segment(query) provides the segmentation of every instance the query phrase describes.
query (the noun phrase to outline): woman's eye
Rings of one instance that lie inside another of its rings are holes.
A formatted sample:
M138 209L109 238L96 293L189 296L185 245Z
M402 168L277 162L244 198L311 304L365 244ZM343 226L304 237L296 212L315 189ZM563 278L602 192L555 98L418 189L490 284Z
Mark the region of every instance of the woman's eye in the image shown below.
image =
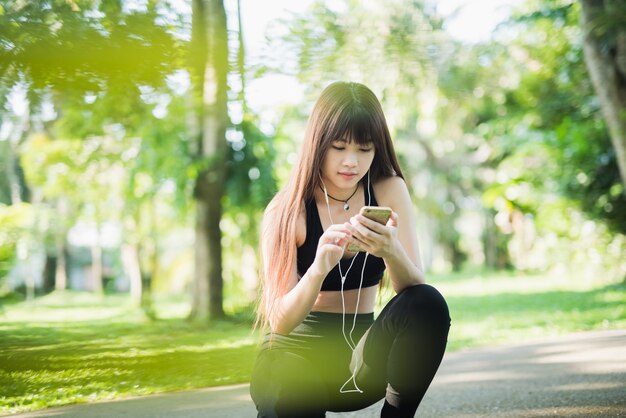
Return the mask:
M372 148L369 148L365 149L361 149L362 152L369 152L373 149Z
M345 148L346 147L332 146L333 149L338 150L344 150Z

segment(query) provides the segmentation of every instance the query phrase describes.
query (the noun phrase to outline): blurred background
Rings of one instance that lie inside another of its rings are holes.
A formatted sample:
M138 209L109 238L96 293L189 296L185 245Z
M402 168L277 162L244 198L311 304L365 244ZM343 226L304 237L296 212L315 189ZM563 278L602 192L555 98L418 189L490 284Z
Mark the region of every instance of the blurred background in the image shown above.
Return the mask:
M540 303L537 322L530 325L531 335L568 331L588 308L595 312L573 329L625 327L626 229L626 7L622 1L526 0L369 0L265 0L0 0L0 312L6 342L26 334L23 344L32 344L38 332L27 321L103 320L138 311L148 320L179 318L209 323L226 318L242 318L249 330L258 288L258 228L265 205L288 178L299 149L309 111L322 89L333 80L350 80L367 84L381 100L412 196L418 221L418 236L427 278L443 289L460 324L467 319L468 330L456 329L457 342L498 340L493 311L520 318L519 309ZM81 306L57 317L47 307ZM564 320L553 325L547 315Z

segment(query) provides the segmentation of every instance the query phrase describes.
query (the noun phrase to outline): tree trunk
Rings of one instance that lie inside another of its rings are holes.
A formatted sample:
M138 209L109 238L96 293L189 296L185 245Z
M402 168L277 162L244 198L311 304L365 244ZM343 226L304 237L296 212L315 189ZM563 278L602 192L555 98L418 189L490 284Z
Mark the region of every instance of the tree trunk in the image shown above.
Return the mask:
M494 220L497 213L494 209L486 209L484 212L484 225L481 239L484 246L485 266L494 270L501 270L510 268L513 265L508 247L510 236L501 232L497 226Z
M30 127L29 123L30 119L30 111L28 107L19 118L17 125L11 134L8 140L8 145L6 149L7 154L6 159L5 173L10 190L10 197L11 205L16 205L25 201L29 203L31 196L25 181L19 158L19 148L21 144L26 137Z
M11 140L7 149L7 163L5 168L6 170L6 178L7 178L10 190L11 204L14 205L18 204L22 202L22 189L16 171L17 162L15 158L16 153L14 149L15 146Z
M238 98L242 106L242 112L245 120L245 116L248 112L247 102L245 92L246 83L245 70L245 47L243 35L242 15L241 8L241 0L237 0L238 33L237 67L240 78L240 90Z
M149 246L142 246L146 252L146 268L143 268L141 298L141 308L148 317L152 319L156 319L156 314L154 308L152 296L152 289L154 278L158 275L159 265L159 252L157 214L156 205L157 203L154 195L152 195L148 203L149 216L150 222L150 237L148 240Z
M228 48L227 42L226 15L222 0L193 0L192 47L192 77L195 93L195 109L198 113L200 131L197 136L197 157L204 162L206 167L197 177L194 192L197 207L196 220L195 273L191 317L198 320L217 319L224 317L223 304L222 260L220 223L222 212L222 198L225 192L226 170L225 162L227 147L225 133L228 122L227 98Z
M46 254L43 272L43 281L42 290L43 294L49 294L55 287L55 271L57 267L57 258L56 254Z
M57 234L57 236L55 239L55 243L57 262L54 276L55 290L60 290L58 291L66 290L68 286L68 280L67 269L68 265L67 260L68 256L66 241L64 236Z
M141 306L142 296L142 280L139 256L139 249L137 244L132 244L126 243L121 247L122 262L124 270L129 279L130 285L130 293L131 299L136 306Z
M68 260L67 237L67 221L69 218L69 204L66 198L61 197L56 200L57 208L57 216L59 216L58 224L54 231L55 237L55 251L57 259L55 274L55 290L61 291L67 289L68 285Z
M102 228L102 218L100 205L96 203L95 208L95 241L91 248L93 283L93 291L99 294L104 294L104 275L103 252L101 232Z
M615 18L615 12L619 10L618 3L608 0L581 0L581 24L584 36L584 41L583 45L585 61L598 97L616 155L622 182L626 187L626 22L622 22L621 26L609 28L604 27L606 33L600 33L600 27L608 21L610 16ZM612 42L608 42L607 36L612 36Z
M96 293L103 294L103 274L102 253L102 249L98 237L98 241L91 246L92 270L91 268L92 278L92 290Z

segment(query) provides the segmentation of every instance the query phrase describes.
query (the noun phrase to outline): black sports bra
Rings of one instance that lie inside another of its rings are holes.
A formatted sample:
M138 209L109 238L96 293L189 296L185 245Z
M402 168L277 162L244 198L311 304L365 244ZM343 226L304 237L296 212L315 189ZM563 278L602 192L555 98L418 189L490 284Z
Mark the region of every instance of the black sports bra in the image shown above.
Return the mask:
M321 288L324 291L333 291L341 290L341 277L339 271L339 264L341 265L341 269L344 273L350 268L344 284L344 290L355 289L359 288L361 277L361 272L363 271L363 281L362 288L376 286L381 279L385 269L385 265L383 259L370 254L367 258L364 272L363 267L365 256L365 252L360 252L351 258L342 258L337 266L334 267L325 278ZM305 242L301 246L297 248L297 267L299 275L303 276L314 261L317 249L318 242L324 231L320 219L315 199L306 202L306 237ZM371 206L378 206L371 185L368 191L371 197ZM354 261L351 269L350 266L354 257L357 257Z

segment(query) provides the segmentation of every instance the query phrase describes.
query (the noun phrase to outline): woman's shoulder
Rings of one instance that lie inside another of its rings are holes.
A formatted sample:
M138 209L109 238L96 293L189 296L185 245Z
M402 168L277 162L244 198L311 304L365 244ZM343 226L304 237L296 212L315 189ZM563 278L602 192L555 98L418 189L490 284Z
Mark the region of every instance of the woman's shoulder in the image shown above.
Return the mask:
M281 204L280 195L276 195L265 208L263 219L264 229L272 228L273 229L279 227L277 224L281 213L284 209ZM306 204L303 203L299 212L296 218L296 242L297 246L301 246L304 242L306 238Z
M278 192L272 199L265 208L264 213L264 217L272 219L276 217L281 213L286 210L286 201L284 200L281 192ZM301 206L300 212L298 213L298 217L302 216L306 216L306 202L303 202Z
M374 185L374 187L385 188L389 187L394 188L397 192L398 188L406 188L406 184L403 178L394 174L393 176L385 177L378 180Z
M376 196L377 199L382 198L395 196L399 193L408 193L408 188L406 183L402 177L398 176L392 176L388 177L385 177L376 181L373 185Z
M270 201L265 208L264 213L265 216L271 216L276 213L283 200L283 198L284 192L281 190L273 196L273 197Z
M394 207L399 200L403 200L408 194L408 188L404 179L398 176L391 176L380 179L373 184L374 193L380 206L387 206Z

